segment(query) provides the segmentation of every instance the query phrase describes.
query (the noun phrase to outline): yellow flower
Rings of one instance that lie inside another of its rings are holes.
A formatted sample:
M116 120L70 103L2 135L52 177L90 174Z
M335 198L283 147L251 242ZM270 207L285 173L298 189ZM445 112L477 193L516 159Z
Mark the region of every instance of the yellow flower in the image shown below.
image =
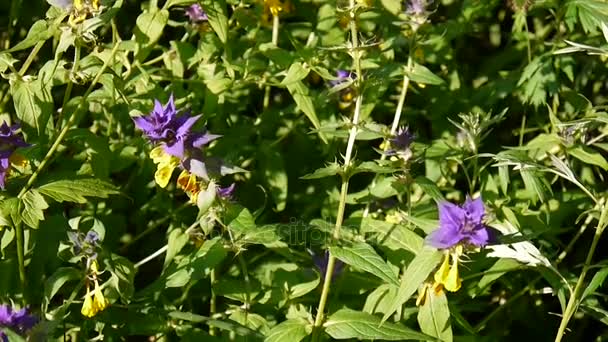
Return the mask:
M264 0L265 7L269 9L273 16L278 16L281 11L283 11L283 7L281 1L279 0Z
M191 203L197 203L198 195L201 191L201 187L197 180L196 176L192 174L185 170L183 170L178 177L177 182L177 186L189 195Z
M93 298L93 306L97 312L95 313L100 312L107 308L109 304L109 301L105 298L101 289L96 279L95 281L95 288Z
M436 295L437 295L441 294L443 290L443 286L440 284L436 283L432 284L428 282L425 282L418 290L418 294L416 302L416 306L419 306L424 305L427 299L431 294Z
M457 246L455 250L450 253L446 253L443 263L437 271L434 276L435 284L443 286L447 291L455 292L459 290L461 286L461 279L458 273L458 267L459 257L462 253L462 246ZM450 257L452 260L452 264L450 267Z
M92 296L88 295L89 289L88 285L87 287L87 293L85 296L84 302L81 311L82 315L89 318L95 316L97 312L95 306L93 305L93 301Z
M149 155L155 164L158 164L157 169L155 173L155 181L160 187L165 188L168 184L174 170L179 164L179 158L173 156L166 153L163 148L159 146L155 148L151 151Z

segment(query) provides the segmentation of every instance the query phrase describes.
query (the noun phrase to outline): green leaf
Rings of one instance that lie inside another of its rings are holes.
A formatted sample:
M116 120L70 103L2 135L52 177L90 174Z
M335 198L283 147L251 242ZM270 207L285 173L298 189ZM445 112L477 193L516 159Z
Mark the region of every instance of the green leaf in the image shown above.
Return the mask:
M229 207L225 218L227 227L232 231L237 233L244 234L256 229L255 221L253 216L248 209L243 207L239 205L234 205Z
M262 170L264 170L264 178L269 188L272 197L276 205L276 211L279 212L285 210L288 192L288 177L285 169L285 165L282 154L277 150L270 147L270 144L263 144L261 149L260 160L262 166Z
M603 267L605 268L600 269L593 277L586 289L584 291L580 301L582 302L585 298L592 294L603 284L605 280L608 275L608 267Z
M167 245L167 251L165 257L164 266L162 267L166 268L178 253L180 252L190 239L190 236L183 231L184 230L177 228L179 229L173 229L169 234Z
M436 75L423 65L416 63L415 62L411 70L406 69L405 71L410 80L418 83L425 84L438 85L444 83L443 79L442 79Z
M317 169L313 173L302 176L300 179L307 179L305 180L323 178L336 175L341 172L341 168L339 164L334 162L325 167Z
M316 129L320 129L320 123L317 116L313 103L311 96L309 94L309 89L305 86L303 82L300 81L287 84L287 88L290 93L294 99L299 109L303 111L308 118ZM323 133L319 132L319 136L323 141L324 143L328 143Z
M205 241L196 253L180 260L178 264L168 268L166 272L167 276L163 279L164 285L162 288L169 287L180 287L185 286L188 282L198 280L202 278L208 274L207 269L212 268L225 258L227 253L223 245L222 240L218 238Z
M202 5L209 18L209 23L212 28L219 38L225 45L228 40L228 22L226 6L226 0L203 0Z
M50 303L55 295L66 282L75 280L79 280L83 278L83 273L75 268L71 267L60 267L46 280L45 285L44 296L46 303Z
M444 342L451 342L453 338L452 330L450 322L450 312L446 295L443 290L436 294L434 290L430 289L426 293L424 303L419 309L417 319L421 328L422 332L435 337Z
M309 68L305 68L301 63L297 62L290 66L285 77L280 84L287 85L297 82L302 80L309 74L310 70Z
M443 253L431 247L424 247L415 257L410 263L402 276L399 290L390 311L384 315L383 320L384 321L391 315L415 293L419 287L428 277L441 261Z
M54 31L56 30L56 26L49 27L45 20L38 20L31 26L25 39L20 42L4 52L12 52L21 50L26 49L33 46L41 41L45 41L54 35Z
M380 234L377 239L382 244L393 250L402 249L417 254L422 248L424 244L424 239L412 230L408 229L405 225L401 224L394 225L394 224L388 222L365 217L361 224L361 234L372 233Z
M136 27L134 31L135 37L137 42L144 46L149 46L157 42L163 32L164 28L168 22L169 15L168 11L163 9L164 10L157 10L153 12L143 12L136 20Z
M212 319L208 317L187 312L174 311L169 313L169 316L174 319L187 321L195 323L204 323L210 326L223 330L236 333L237 335L244 336L251 335L255 337L262 337L260 333L233 321L224 321L220 320Z
M278 342L289 341L298 342L302 340L311 333L312 329L312 325L304 319L290 319L280 323L272 328L266 337L264 342Z
M382 163L378 161L367 161L361 163L351 170L351 175L364 172L374 173L378 174L387 173L392 173L397 171L400 169L390 166L390 162Z
M53 112L53 100L50 91L50 84L44 87L40 78L32 81L27 81L20 79L13 80L11 83L11 92L17 117L21 123L24 132L28 138L42 136L49 132L52 127L52 122L50 119Z
M341 309L330 316L324 325L326 333L335 339L371 339L399 341L408 340L435 340L434 338L406 327L400 324L386 322L382 323L379 317L363 312L347 309Z
M603 169L608 171L608 163L604 157L598 152L587 146L583 146L581 145L568 149L568 153L574 157L585 163L598 166Z
M110 195L119 194L119 190L111 184L97 179L85 178L86 179L66 180L61 180L48 183L39 187L37 191L59 202L66 201L80 203L86 203L86 197L91 197L106 198Z
M26 342L26 339L25 339L21 336L10 329L6 328L3 328L2 331L6 336L10 342Z
M2 52L4 53L0 53L0 73L4 73L10 67L16 65L14 64L18 62L18 60L14 58L8 53Z
M32 190L27 191L22 198L20 207L23 209L21 213L21 217L24 223L30 227L34 228L38 228L38 222L44 219L44 210L48 208L48 205L41 194L35 189L30 189Z
M359 242L347 247L330 247L331 254L342 261L350 265L372 274L378 277L386 282L397 286L399 284L397 276L393 270L376 252L371 246L363 242Z
M424 192L437 202L441 202L445 200L438 186L434 182L424 176L420 176L415 179L415 184L421 187Z

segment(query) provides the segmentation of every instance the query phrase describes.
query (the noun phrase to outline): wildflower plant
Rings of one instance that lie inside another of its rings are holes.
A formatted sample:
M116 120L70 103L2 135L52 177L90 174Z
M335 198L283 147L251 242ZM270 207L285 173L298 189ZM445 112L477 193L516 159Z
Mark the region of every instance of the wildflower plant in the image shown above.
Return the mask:
M606 110L608 7L603 1L581 0L564 2L514 1L347 0L329 1L261 0L15 0L0 2L0 244L0 341L111 340L245 340L249 341L410 340L426 341L544 339L583 341L601 340L608 336L605 279L608 274L603 246L608 217L606 198L608 116Z

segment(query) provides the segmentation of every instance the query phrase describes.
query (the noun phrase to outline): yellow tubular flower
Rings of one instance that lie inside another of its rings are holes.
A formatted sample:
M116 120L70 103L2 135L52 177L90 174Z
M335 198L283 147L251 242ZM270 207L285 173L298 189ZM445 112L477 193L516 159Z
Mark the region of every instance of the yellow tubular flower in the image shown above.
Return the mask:
M273 16L278 16L280 12L284 11L283 5L280 0L264 0L264 2L265 6L269 9Z
M74 0L73 3L74 8L78 9L79 10L83 8L83 5L82 0Z
M168 184L174 170L179 164L179 159L166 153L163 148L159 146L155 148L151 151L149 155L155 164L158 164L157 169L155 173L155 181L160 187L165 188Z
M187 171L183 170L178 177L177 184L178 187L188 194L192 203L197 203L198 195L201 190L200 184L199 184L195 175L191 174Z
M93 301L92 296L88 295L90 287L87 284L85 299L80 313L86 317L94 317L97 312L95 306L93 305Z
M449 272L449 254L446 254L444 260L442 264L434 276L435 283L440 284L444 284L445 280L448 276Z
M453 292L455 292L459 290L461 286L461 280L458 274L458 256L455 254L452 255L453 259L453 264L449 272L445 282L444 285L447 290Z
M93 298L93 306L95 310L95 314L104 310L109 305L109 301L105 298L101 289L96 279L95 282L95 288Z
M455 292L459 290L461 286L461 279L458 273L459 251L458 248L454 253L446 254L442 264L434 276L435 286L439 286L440 285L448 291ZM450 255L452 258L452 264L450 267Z
M92 0L91 4L92 6L95 10L99 10L99 0Z

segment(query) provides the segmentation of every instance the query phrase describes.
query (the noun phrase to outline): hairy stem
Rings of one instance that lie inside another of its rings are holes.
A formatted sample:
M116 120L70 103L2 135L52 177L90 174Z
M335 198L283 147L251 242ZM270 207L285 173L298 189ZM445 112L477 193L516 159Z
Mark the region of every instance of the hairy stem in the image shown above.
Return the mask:
M272 44L276 46L278 46L279 31L280 24L279 15L273 15L272 39ZM264 95L263 102L263 106L264 110L268 108L270 100L270 97L271 89L270 85L266 85Z
M74 62L72 67L64 95L61 110L58 116L57 121L56 127L60 128L66 106L71 96L71 92L73 87L73 78L75 74L78 69L78 66L80 61L81 49L80 45L76 44L75 49Z
M606 217L608 213L608 209L604 204L601 214L592 243L587 255L584 265L573 292L572 292L565 310L562 317L555 340L555 342L560 342L562 339L570 320L577 310L580 303L580 297L579 299L586 275L590 269L593 258L593 256L604 229L606 226Z
M76 121L78 110L82 109L86 103L86 100L92 91L94 87L114 56L120 44L116 43L109 57L104 64L83 96L79 105L66 124L63 128L51 147L38 167L29 178L25 186L22 188L17 197L21 200L31 187L44 168L49 162L63 140L71 126ZM17 241L18 264L21 282L24 289L26 283L24 257L25 245L23 228L23 224L18 224L15 226ZM22 72L28 69L25 64ZM33 52L29 55L32 56Z
M25 292L26 284L25 261L24 260L24 249L25 245L24 236L23 223L16 224L15 230L17 243L17 251L18 265L20 282L22 290Z
M358 33L356 25L355 0L350 0L350 14L351 50L357 76L356 82L357 88L357 95L354 112L352 120L352 126L349 135L346 151L344 158L344 171L350 167L353 149L358 130L358 125L361 109L363 97L362 87L363 81L363 77L360 60L361 56L361 52L359 48ZM324 313L331 286L336 259L330 252L321 295L313 328L312 337L312 341L315 342L319 340L324 320ZM339 239L342 225L344 218L349 181L348 174L343 174L338 208L335 226L333 232L334 239Z

